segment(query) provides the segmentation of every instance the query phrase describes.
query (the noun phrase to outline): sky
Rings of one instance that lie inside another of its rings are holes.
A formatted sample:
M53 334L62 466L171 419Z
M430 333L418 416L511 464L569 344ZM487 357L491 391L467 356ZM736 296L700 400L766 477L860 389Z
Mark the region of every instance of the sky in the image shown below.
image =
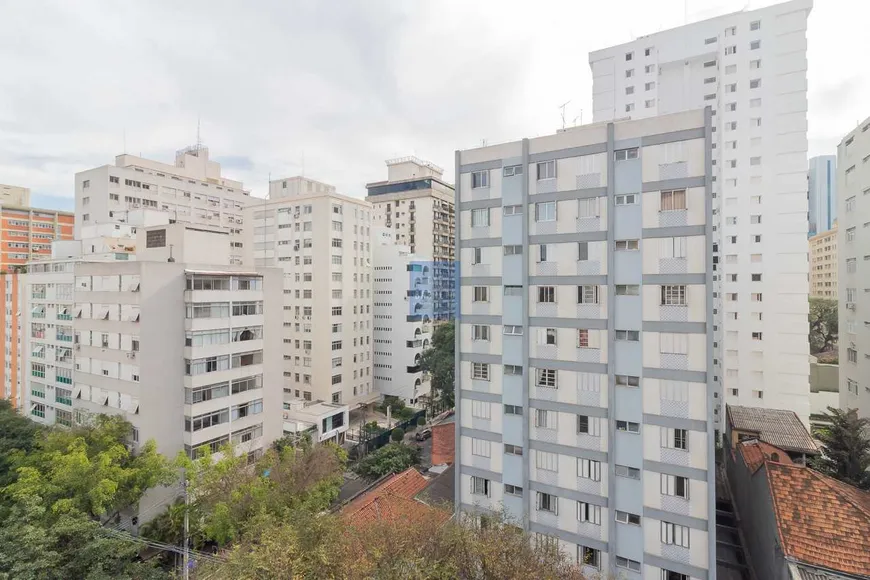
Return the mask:
M452 182L454 150L552 133L562 125L560 106L565 102L567 124L591 123L592 82L587 53L650 33L726 13L776 3L766 0L621 0L617 2L478 0L261 0L245 3L228 0L103 0L0 0L0 183L31 187L33 205L71 209L75 172L112 163L122 151L173 164L175 150L197 142L197 132L226 177L240 180L257 196L265 196L268 180L300 174L336 185L341 193L363 198L367 182L386 179L385 159L414 155L441 165ZM870 35L865 34L870 5L856 0L817 0L809 21L809 155L833 154L840 138L870 114L870 73L862 58L870 53Z

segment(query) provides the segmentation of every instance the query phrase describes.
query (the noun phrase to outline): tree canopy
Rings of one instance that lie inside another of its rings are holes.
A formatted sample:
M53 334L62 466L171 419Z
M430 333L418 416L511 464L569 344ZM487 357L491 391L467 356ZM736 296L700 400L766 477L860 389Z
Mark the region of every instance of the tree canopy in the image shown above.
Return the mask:
M40 430L40 425L17 413L8 400L0 399L0 489L6 486L17 477L13 467L20 455L25 455L31 452L37 443L37 437Z
M815 435L822 445L822 454L815 460L813 467L819 471L836 479L865 490L870 490L870 437L870 419L858 417L857 409L844 410L828 407L828 413L823 414Z
M454 398L455 364L455 326L455 322L451 321L435 327L431 346L422 352L421 365L422 370L430 374L433 393L439 395L452 405Z
M816 354L833 350L837 342L838 336L838 300L814 297L809 299L809 322L810 332L809 337L811 354Z
M392 442L365 456L352 467L356 473L367 478L376 479L388 474L401 472L420 462L420 452L417 447L398 442Z

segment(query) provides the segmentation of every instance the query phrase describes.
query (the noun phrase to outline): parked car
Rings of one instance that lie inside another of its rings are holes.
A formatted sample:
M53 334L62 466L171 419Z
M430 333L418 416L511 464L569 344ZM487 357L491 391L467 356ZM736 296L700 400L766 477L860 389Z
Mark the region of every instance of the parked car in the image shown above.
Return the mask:
M432 431L429 427L415 434L415 440L421 442L427 439L432 437Z

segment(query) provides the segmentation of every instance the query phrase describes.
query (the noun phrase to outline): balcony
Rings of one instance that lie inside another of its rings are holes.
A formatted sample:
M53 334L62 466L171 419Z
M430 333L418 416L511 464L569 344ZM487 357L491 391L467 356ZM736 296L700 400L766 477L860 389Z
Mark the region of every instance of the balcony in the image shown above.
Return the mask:
M58 332L56 335L56 340L64 342L72 342L74 337L70 334L65 334Z
M417 364L415 365L406 367L407 371L407 373L418 373L422 371L422 369L421 365Z
M56 382L62 384L71 385L73 381L71 377L56 376Z

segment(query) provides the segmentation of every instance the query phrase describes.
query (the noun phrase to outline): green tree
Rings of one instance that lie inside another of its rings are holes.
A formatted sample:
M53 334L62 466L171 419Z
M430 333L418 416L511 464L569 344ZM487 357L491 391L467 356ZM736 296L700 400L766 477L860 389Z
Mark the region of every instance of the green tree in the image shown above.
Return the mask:
M819 471L836 479L865 490L870 490L870 439L867 434L870 430L870 419L858 417L857 409L842 410L828 407L828 413L822 414L820 421L824 424L816 429L816 438L822 443L822 453L813 463L813 467Z
M809 338L811 355L833 350L837 342L838 336L838 300L814 297L809 299L809 325L810 331Z
M0 489L10 484L17 477L12 467L21 457L31 452L37 444L37 437L41 432L40 425L19 414L12 406L10 402L4 399L0 399Z
M436 327L433 334L431 347L423 351L421 359L422 370L430 374L433 393L438 395L452 407L454 400L455 360L455 323L451 321Z
M405 433L401 428L396 428L392 430L390 437L392 441L396 442L400 442L403 440Z
M367 478L376 479L388 474L403 471L414 465L418 464L420 460L420 452L417 447L398 442L394 442L386 445L363 458L352 467L357 474Z

